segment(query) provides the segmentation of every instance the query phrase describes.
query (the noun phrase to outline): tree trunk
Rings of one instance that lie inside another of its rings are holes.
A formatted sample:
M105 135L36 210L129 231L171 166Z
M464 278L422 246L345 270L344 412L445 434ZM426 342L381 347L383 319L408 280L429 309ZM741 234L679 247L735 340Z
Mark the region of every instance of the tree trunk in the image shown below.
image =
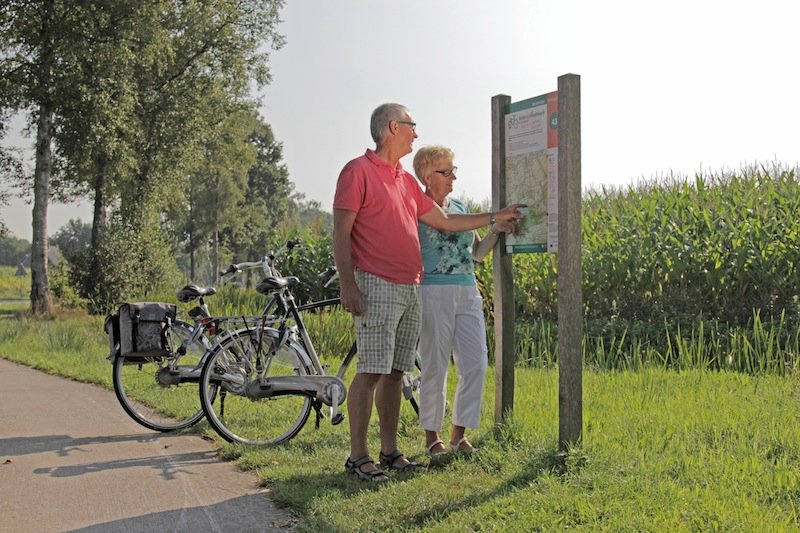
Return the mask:
M190 259L190 281L194 281L196 279L195 272L195 252L194 247L190 247L190 253L189 251Z
M219 231L215 229L214 233L213 252L213 265L212 276L217 276L220 271L219 256Z
M91 233L89 274L84 285L84 289L87 294L95 294L99 282L103 279L100 273L102 267L100 257L100 248L103 236L107 223L107 211L105 193L105 176L107 164L101 163L95 176L94 183L94 191L93 214Z
M31 259L31 310L36 315L50 316L51 306L49 289L47 255L48 250L47 233L47 214L49 199L49 182L51 170L51 146L53 131L53 108L51 103L45 102L40 105L37 126L36 157L34 181L33 229Z
M188 213L189 220L187 225L188 235L188 243L190 263L190 281L194 282L196 279L196 275L195 252L197 248L195 230L193 204L193 198L191 189L190 187L188 198L189 198Z
M51 305L49 289L47 255L48 250L47 233L47 214L50 190L49 183L51 172L51 146L53 134L53 126L54 106L50 84L52 83L54 16L54 0L49 0L44 4L41 30L40 71L39 85L41 89L37 122L37 132L34 179L34 197L32 229L31 274L31 310L34 315L49 316L51 312Z
M107 222L107 211L105 195L104 193L106 165L102 163L94 180L94 191L93 218L91 234L91 244L93 255L96 256L98 250L101 242L101 234L105 227Z

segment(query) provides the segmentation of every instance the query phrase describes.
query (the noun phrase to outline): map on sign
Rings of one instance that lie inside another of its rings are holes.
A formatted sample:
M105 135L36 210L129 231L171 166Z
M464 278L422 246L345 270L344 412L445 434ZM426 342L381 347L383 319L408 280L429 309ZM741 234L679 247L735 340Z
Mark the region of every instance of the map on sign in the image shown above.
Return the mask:
M505 116L505 156L506 204L519 203L527 204L526 215L519 223L515 234L506 237L507 253L539 252L555 252L557 248L557 162L558 156L557 93L553 92L534 98L511 104Z
M508 203L525 203L528 207L524 210L525 216L517 225L516 234L507 236L507 246L521 246L525 244L538 247L535 251L539 251L542 246L546 245L548 236L548 196L549 156L546 151L540 151L521 154L506 158L506 192ZM509 179L511 175L522 179Z

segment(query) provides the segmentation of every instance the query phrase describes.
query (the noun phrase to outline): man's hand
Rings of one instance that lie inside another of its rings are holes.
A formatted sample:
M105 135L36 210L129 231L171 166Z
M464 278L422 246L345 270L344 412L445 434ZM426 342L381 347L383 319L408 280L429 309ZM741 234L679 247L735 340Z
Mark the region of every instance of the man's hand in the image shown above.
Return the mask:
M340 290L341 304L345 311L347 311L356 316L361 315L363 311L362 298L357 284L353 283L341 283Z

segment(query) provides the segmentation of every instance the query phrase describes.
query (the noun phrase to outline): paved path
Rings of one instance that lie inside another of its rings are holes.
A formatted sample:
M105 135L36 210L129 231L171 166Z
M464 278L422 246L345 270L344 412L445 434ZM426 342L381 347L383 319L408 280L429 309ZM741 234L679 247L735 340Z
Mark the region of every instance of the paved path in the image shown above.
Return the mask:
M214 444L198 436L155 433L138 425L125 414L112 391L52 376L0 359L0 532L126 532L287 531L295 522L289 513L276 507L257 484L254 474L238 471L234 465L217 459Z

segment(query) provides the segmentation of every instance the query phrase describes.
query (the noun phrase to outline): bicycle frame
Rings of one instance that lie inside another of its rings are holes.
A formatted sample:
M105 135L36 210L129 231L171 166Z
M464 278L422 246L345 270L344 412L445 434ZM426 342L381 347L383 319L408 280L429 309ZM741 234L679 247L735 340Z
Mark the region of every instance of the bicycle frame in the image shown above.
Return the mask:
M283 311L280 317L270 317L278 323L277 334L277 345L274 350L285 342L293 340L301 347L300 352L312 369L312 374L304 376L282 376L257 379L248 385L246 394L253 399L261 399L284 394L303 394L311 397L331 408L331 421L335 426L345 418L338 411L338 406L344 402L347 394L347 388L343 380L344 375L355 356L357 351L356 342L353 343L335 375L327 375L327 369L321 362L302 317L302 312L340 304L340 298L327 299L298 306L289 288L295 283L285 281L293 278L273 278L275 287L271 291L273 296L266 309L279 309ZM292 320L295 325L289 329L287 323ZM263 372L268 373L268 366ZM315 406L319 414L319 406Z

